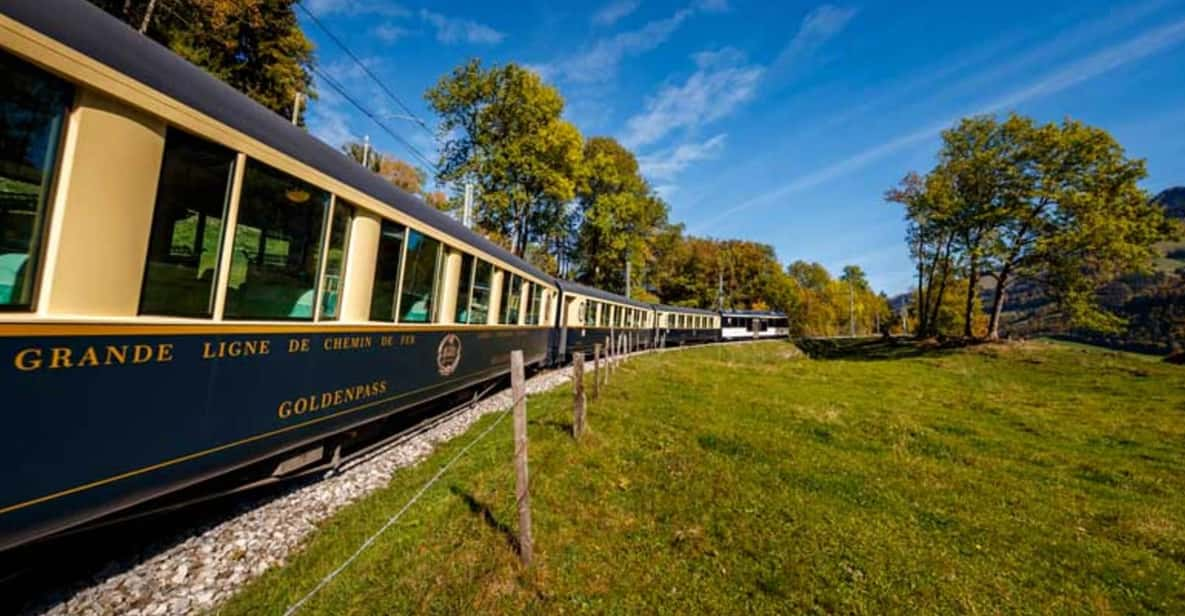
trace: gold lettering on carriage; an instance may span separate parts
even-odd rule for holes
[[[209,342],[203,342],[202,359],[207,360],[213,359],[246,357],[271,354],[270,341],[265,339],[255,339],[253,340],[240,340]]]
[[[277,414],[282,420],[295,415],[299,415],[319,411],[353,402],[366,400],[380,396],[388,391],[388,384],[386,380],[378,380],[372,382],[305,396],[281,402],[278,407]]]
[[[153,344],[110,345],[77,347],[56,346],[52,347],[31,347],[20,350],[14,356],[13,364],[16,369],[23,372],[31,372],[39,370],[49,370],[124,365],[139,365],[153,363],[168,363],[174,360],[174,345],[170,343]]]
[[[369,336],[331,336],[325,338],[322,343],[322,346],[325,351],[340,351],[347,350],[364,349],[373,347],[374,343],[373,337]]]

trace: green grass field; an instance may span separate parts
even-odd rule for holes
[[[771,342],[643,356],[626,365],[589,409],[590,435],[579,445],[568,436],[572,398],[567,387],[529,402],[536,564],[528,570],[519,566],[513,546],[514,512],[511,423],[505,420],[350,568],[317,595],[301,613],[348,614],[516,612],[798,613],[1185,613],[1185,370],[1149,358],[1047,342],[930,351],[875,342],[818,345],[815,359],[803,358],[790,343]],[[456,452],[495,419],[488,417],[416,468],[400,473],[388,488],[348,508],[327,523],[287,567],[269,572],[221,609],[226,614],[280,613],[352,552]]]

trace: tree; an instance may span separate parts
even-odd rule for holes
[[[92,0],[95,4],[246,95],[285,118],[290,118],[296,97],[315,98],[310,71],[314,62],[313,45],[305,36],[294,13],[295,0],[191,0],[187,2],[132,2],[128,0]],[[299,121],[303,122],[303,104]]]
[[[652,192],[641,175],[635,155],[611,138],[595,137],[586,142],[583,155],[584,170],[577,196],[581,219],[578,234],[578,253],[583,267],[582,282],[617,292],[625,292],[624,271],[627,261],[632,266],[635,285],[640,287],[642,269],[651,262],[650,241],[667,221],[667,205]]]
[[[999,338],[999,321],[1009,284],[1017,274],[1040,280],[1073,324],[1101,331],[1114,331],[1123,321],[1100,308],[1095,296],[1097,288],[1125,271],[1146,270],[1155,254],[1153,244],[1169,231],[1162,211],[1137,184],[1146,176],[1144,160],[1128,159],[1123,149],[1106,131],[1071,120],[1039,127],[1030,119],[1012,115],[999,129],[1013,143],[1009,173],[1003,174],[997,246],[993,256],[995,288],[988,330],[990,338]]]
[[[1072,325],[1099,330],[1115,329],[1122,320],[1100,307],[1097,297],[1098,288],[1125,271],[1146,269],[1154,254],[1152,245],[1169,230],[1161,208],[1154,206],[1137,184],[1145,176],[1144,161],[1130,159],[1108,133],[1072,120],[1039,126],[1031,120],[1014,114],[1002,122],[991,116],[969,117],[945,132],[936,168],[924,178],[911,174],[886,197],[905,206],[910,225],[907,238],[918,267],[919,318],[923,333],[932,333],[948,280],[958,265],[962,271],[964,337],[973,337],[982,278],[991,278],[992,303],[986,334],[998,339],[1001,315],[1010,286],[1020,278],[1042,287]]]
[[[365,166],[373,172],[378,173],[384,161],[384,154],[375,150],[371,145],[355,142],[349,142],[341,146],[341,150],[350,158],[356,162]]]
[[[441,191],[435,191],[424,194],[425,203],[441,211],[450,211],[455,209],[446,194]]]
[[[990,115],[962,119],[957,126],[943,132],[938,166],[932,173],[938,183],[949,187],[952,202],[948,217],[941,222],[952,234],[965,266],[964,276],[967,282],[964,293],[964,337],[972,338],[973,311],[978,294],[980,275],[991,246],[997,239],[995,232],[1003,220],[1003,214],[997,206],[1002,198],[1003,182],[1000,177],[1008,174],[1010,162],[1009,150],[1016,146],[998,128],[997,122]]]
[[[563,223],[562,206],[575,196],[582,161],[583,139],[576,127],[562,119],[564,100],[555,88],[543,83],[537,74],[514,64],[483,68],[479,60],[471,60],[443,78],[424,95],[441,119],[439,126],[442,144],[438,180],[451,183],[475,182],[482,196],[476,215],[477,223],[486,230],[509,238],[516,254],[523,255],[529,242],[539,237],[548,238],[554,236],[554,226]]]
[[[957,267],[952,219],[954,201],[947,178],[941,174],[931,174],[924,177],[911,171],[901,181],[898,186],[886,192],[885,200],[903,205],[906,211],[907,229],[906,240],[917,266],[917,286],[914,310],[917,322],[914,332],[920,338],[939,334],[934,326],[939,308],[944,303],[949,280]]]
[[[422,194],[426,175],[424,171],[400,159],[383,155],[379,160],[377,173],[385,178],[397,187],[413,194]]]

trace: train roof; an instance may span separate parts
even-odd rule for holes
[[[554,279],[564,293],[574,293],[608,301],[620,303],[648,309],[652,308],[651,304],[628,298],[624,296],[613,293],[578,283],[573,281],[561,279]]]
[[[785,313],[773,311],[739,310],[725,310],[720,314],[727,317],[729,316],[756,317],[788,318]]]
[[[656,310],[667,312],[709,315],[716,316],[719,314],[717,311],[696,308],[659,304],[654,306]]]
[[[11,18],[221,122],[388,205],[425,224],[478,248],[544,280],[551,281],[552,277],[471,230],[350,159],[343,154],[201,69],[84,0],[5,0],[0,11]]]

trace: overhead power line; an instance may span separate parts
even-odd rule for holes
[[[335,80],[319,69],[314,66],[312,69],[314,73],[347,101],[381,128],[393,138],[403,145],[421,162],[436,172],[436,166],[418,149],[406,139],[384,123],[380,117],[363,106],[355,99]]]
[[[397,95],[381,80],[350,50],[348,46],[321,22],[315,14],[305,6],[303,1],[296,4],[310,19],[321,30],[377,84],[382,91],[386,94],[421,128],[430,136],[435,137],[434,133],[423,120],[412,111],[408,105]]]

